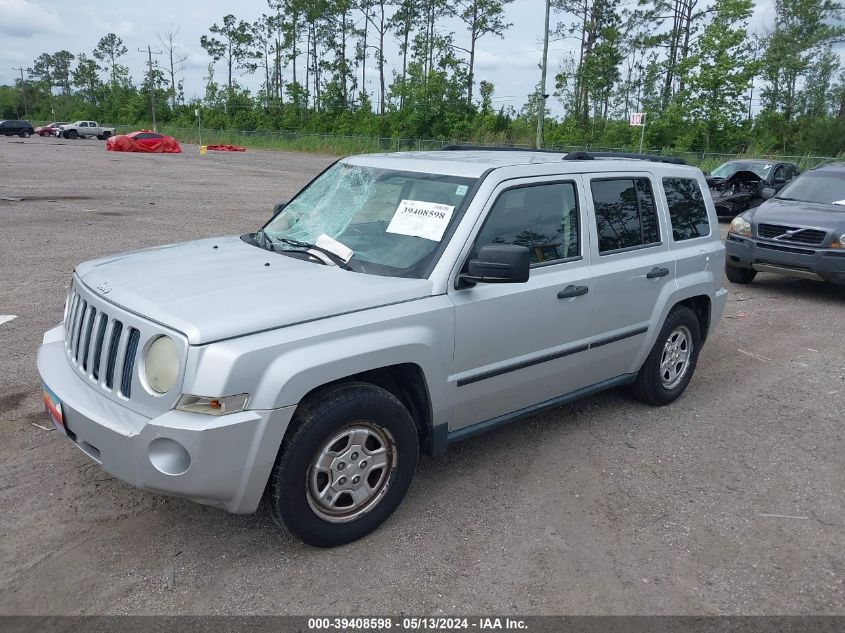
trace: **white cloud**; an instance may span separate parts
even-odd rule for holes
[[[35,3],[27,0],[0,0],[0,14],[2,18],[0,22],[0,33],[13,37],[30,38],[37,36],[61,34],[65,32],[60,19],[54,10],[47,10]]]
[[[135,25],[132,21],[125,19],[120,19],[113,21],[106,20],[102,15],[90,12],[93,23],[98,31],[106,33],[113,33],[123,38],[135,34]]]

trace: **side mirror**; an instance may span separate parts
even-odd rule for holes
[[[288,204],[289,200],[280,200],[275,203],[273,210],[273,216],[274,216],[284,209],[284,207]]]
[[[504,244],[489,244],[481,248],[477,259],[470,260],[468,264],[468,273],[460,276],[462,281],[474,283],[524,283],[528,281],[530,272],[530,264],[529,249],[523,246]]]
[[[775,189],[768,187],[762,189],[761,196],[764,200],[768,200],[774,197],[776,193]]]

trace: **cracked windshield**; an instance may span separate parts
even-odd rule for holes
[[[264,227],[263,233],[273,244],[275,251],[295,250],[291,243],[318,244],[346,260],[349,268],[356,271],[382,275],[422,277],[441,243],[474,179],[417,172],[406,172],[340,163],[336,163],[307,187]],[[350,258],[346,249],[353,251]]]

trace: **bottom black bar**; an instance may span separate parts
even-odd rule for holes
[[[5,633],[43,632],[48,633],[217,633],[310,633],[318,631],[364,632],[447,631],[505,631],[543,633],[840,633],[845,630],[845,616],[579,616],[456,615],[448,616],[97,616],[0,616],[0,629]]]

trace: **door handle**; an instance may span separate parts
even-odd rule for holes
[[[588,290],[589,290],[587,286],[582,286],[568,285],[564,290],[559,291],[557,295],[558,299],[572,298],[580,296],[587,294]]]
[[[670,274],[670,270],[668,268],[656,267],[650,271],[646,274],[647,279],[653,279],[667,276]]]

